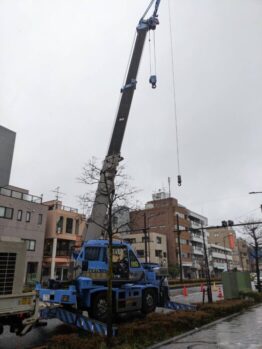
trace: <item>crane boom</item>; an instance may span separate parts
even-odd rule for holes
[[[120,152],[123,139],[135,89],[136,89],[137,80],[136,80],[140,63],[147,34],[149,30],[155,30],[157,25],[159,24],[158,17],[158,8],[161,0],[151,0],[151,1],[146,11],[140,20],[137,27],[137,32],[129,66],[124,85],[121,90],[121,98],[114,126],[108,151],[104,161],[96,194],[86,235],[84,239],[86,240],[99,238],[103,231],[103,227],[106,216],[109,199],[108,195],[114,188],[114,181],[118,165],[121,160]],[[154,3],[156,4],[152,16],[147,19],[144,18]],[[155,87],[153,83],[151,87]]]

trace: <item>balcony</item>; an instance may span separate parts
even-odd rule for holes
[[[203,253],[203,248],[194,246],[192,246],[192,253],[194,254],[203,256],[204,252]]]
[[[226,255],[223,253],[216,252],[212,252],[212,257],[214,258],[226,260],[232,261],[233,257],[232,259],[232,255]]]
[[[0,195],[1,195],[14,198],[16,199],[23,200],[29,202],[42,204],[42,197],[40,197],[25,193],[21,192],[6,188],[0,188]]]
[[[72,253],[71,252],[70,250],[61,250],[57,249],[56,253],[56,257],[70,257]]]
[[[199,243],[203,244],[203,237],[202,239],[201,235],[191,233],[191,240]]]
[[[227,264],[225,263],[214,262],[213,265],[215,269],[226,270],[227,270]]]

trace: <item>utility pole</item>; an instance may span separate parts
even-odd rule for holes
[[[205,257],[206,272],[207,288],[208,303],[213,303],[212,295],[211,282],[209,266],[207,251],[205,240],[205,233],[203,228],[203,224],[201,222],[201,228],[203,240],[204,253]]]
[[[143,227],[144,238],[145,254],[145,263],[149,262],[148,261],[148,257],[147,244],[147,226],[146,215],[145,211],[143,215],[144,217],[144,229]]]
[[[179,218],[178,214],[176,214],[177,228],[178,244],[179,259],[180,275],[180,281],[182,284],[183,280],[183,271],[182,262],[181,249],[181,245],[180,236],[181,232],[179,226]]]

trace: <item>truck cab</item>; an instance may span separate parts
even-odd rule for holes
[[[120,241],[114,241],[112,246],[113,268],[113,285],[118,286],[125,283],[135,283],[145,280],[145,270],[139,261],[130,245]],[[107,274],[109,269],[108,256],[108,240],[91,240],[86,242],[85,242],[79,255],[78,261],[81,261],[82,267],[82,276],[90,277],[95,284],[106,284],[107,280]]]

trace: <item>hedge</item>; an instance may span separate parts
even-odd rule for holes
[[[119,333],[117,337],[113,338],[113,348],[118,349],[141,349],[158,342],[182,333],[202,326],[215,320],[228,315],[236,313],[249,307],[255,302],[249,299],[242,300],[221,301],[211,304],[197,305],[197,312],[185,312],[153,313],[148,315],[145,319],[135,320],[128,323],[122,323],[118,324]],[[97,335],[86,334],[66,326],[72,333],[57,335],[50,339],[45,349],[102,349],[106,348],[105,338]]]

